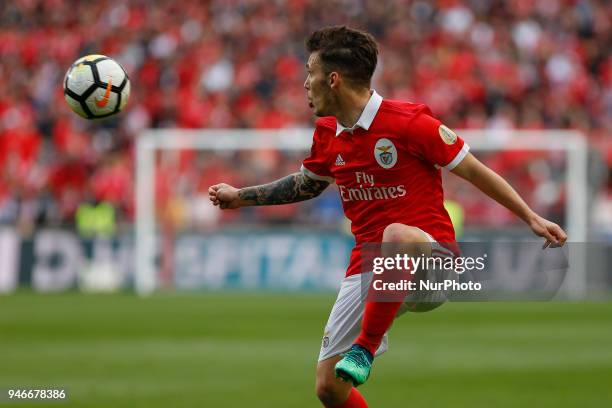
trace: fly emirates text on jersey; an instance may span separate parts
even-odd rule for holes
[[[364,172],[355,172],[356,181],[360,186],[350,188],[343,185],[338,185],[338,186],[342,201],[365,201],[389,199],[393,199],[405,196],[406,194],[406,190],[404,185],[375,187],[374,175],[368,174]]]

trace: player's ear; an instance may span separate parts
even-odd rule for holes
[[[328,85],[332,88],[336,87],[339,85],[340,81],[340,75],[336,72],[334,71],[330,73],[328,79]]]

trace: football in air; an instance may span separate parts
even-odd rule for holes
[[[87,119],[94,119],[105,118],[116,114],[123,110],[127,103],[130,92],[130,82],[127,74],[121,65],[111,58],[103,55],[86,55],[75,61],[68,70],[65,76],[63,85],[65,99],[72,110],[80,116]]]

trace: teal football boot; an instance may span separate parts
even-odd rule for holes
[[[354,344],[349,351],[341,355],[342,359],[335,364],[335,371],[336,377],[343,379],[344,381],[351,382],[356,387],[364,383],[369,377],[373,360],[373,356],[366,349],[359,345]]]

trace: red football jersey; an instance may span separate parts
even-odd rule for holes
[[[332,117],[323,117],[317,120],[310,156],[303,161],[302,170],[308,177],[337,183],[345,214],[351,222],[357,245],[353,251],[347,275],[360,273],[360,248],[363,243],[381,243],[384,228],[393,222],[417,227],[430,234],[439,243],[455,244],[455,233],[449,216],[443,205],[444,200],[440,168],[452,169],[467,155],[469,147],[460,137],[432,116],[430,109],[426,105],[386,100],[374,92],[357,123],[350,129],[345,128]]]

